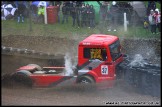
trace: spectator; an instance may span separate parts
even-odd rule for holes
[[[90,8],[89,4],[86,4],[86,15],[85,19],[86,25],[89,29],[90,28],[89,25],[90,27],[90,23],[89,16]]]
[[[114,31],[118,30],[116,29],[117,27],[118,15],[119,17],[118,13],[119,15],[119,8],[115,1],[113,1],[112,4],[111,8],[110,6],[110,10],[111,20],[110,29],[107,30],[110,31],[111,31],[111,27],[113,30]]]
[[[160,15],[159,9],[155,9],[156,22],[156,25],[158,29],[159,33],[161,33],[161,13]],[[157,32],[157,34],[158,34],[158,33]]]
[[[77,21],[78,25],[78,28],[81,27],[81,5],[79,3],[77,6],[77,17],[78,23]]]
[[[100,1],[97,1],[100,6],[99,14],[100,18],[99,16],[100,21],[100,25],[103,26],[104,23],[105,25],[105,21],[108,7],[107,6],[106,2],[104,0],[101,4]]]
[[[55,2],[55,7],[56,5],[58,7],[57,11],[58,23],[60,23],[60,13],[61,15],[60,10],[61,2]]]
[[[73,5],[76,4],[72,2],[74,1],[70,1],[69,4],[70,15],[72,18],[72,11]]]
[[[62,24],[64,24],[64,21],[65,19],[67,24],[68,22],[69,9],[68,5],[65,4],[65,2],[62,7],[62,13],[63,15]]]
[[[24,15],[26,8],[26,7],[21,0],[20,2],[19,0],[17,7],[18,5],[17,9],[18,7],[17,12],[17,17],[18,15],[17,19],[18,17],[17,21],[19,24],[20,20],[23,22],[24,22]]]
[[[73,23],[72,25],[74,28],[76,21],[79,29],[80,26],[79,15],[80,14],[79,10],[80,11],[78,7],[77,8],[76,3],[74,3],[72,9],[71,7],[71,12]]]
[[[148,16],[149,22],[151,28],[151,32],[152,34],[156,34],[156,18],[154,10],[150,10],[150,15]]]
[[[95,10],[93,6],[94,5],[90,5],[89,17],[90,23],[90,28],[94,28],[95,26]]]
[[[106,24],[107,28],[108,29],[112,29],[108,27],[110,27],[111,17],[110,9],[111,5],[109,1],[107,4],[108,6],[106,18],[106,22],[107,26]]]
[[[67,17],[71,16],[71,10],[70,10],[72,5],[71,5],[70,1],[64,1],[65,5],[67,8],[67,13],[68,11]]]
[[[146,30],[147,29],[149,28],[149,24],[148,17],[146,17],[144,19],[143,26]]]
[[[64,4],[68,7],[70,7],[70,1],[64,1]]]
[[[76,4],[79,8],[80,7],[82,6],[82,2],[84,1],[77,1]]]
[[[86,10],[85,3],[82,3],[82,6],[80,12],[81,10],[81,27],[87,26],[86,25],[86,20],[85,22],[86,16]]]
[[[156,2],[154,1],[148,1],[147,12],[147,16],[149,16],[150,12],[150,10],[154,10],[155,12],[156,6]]]
[[[42,23],[44,22],[44,15],[45,7],[42,5],[41,4],[38,8],[38,21]]]

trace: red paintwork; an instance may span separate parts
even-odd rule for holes
[[[24,67],[19,67],[21,68],[17,69],[17,71],[22,70],[33,70],[37,67],[33,66],[22,66]]]
[[[52,84],[53,83],[59,82],[60,80],[66,77],[68,76],[66,76],[62,73],[58,74],[47,74],[43,73],[45,74],[41,73],[36,74],[34,73],[33,73],[29,75],[31,79],[32,79],[34,84],[33,85],[33,86],[40,87],[46,87]],[[18,69],[17,70],[17,71],[24,70],[32,71],[33,70],[37,67],[33,66],[27,66],[29,65],[21,67]],[[47,68],[49,70],[62,70],[66,67],[44,67],[42,68]]]
[[[45,87],[46,87],[55,82],[56,82],[65,77],[66,76],[61,75],[57,75],[47,74],[41,74],[43,75],[38,74],[36,75],[35,73],[34,75],[30,75],[30,76],[34,81],[34,86]]]

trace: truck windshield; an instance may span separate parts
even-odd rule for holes
[[[84,58],[93,59],[98,59],[103,61],[107,60],[107,55],[106,48],[84,48],[84,53],[83,51]]]
[[[120,57],[121,55],[120,48],[120,46],[121,48],[120,43],[118,39],[117,41],[110,45],[109,45],[111,56],[113,60],[114,61]]]

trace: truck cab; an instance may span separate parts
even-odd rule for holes
[[[101,34],[92,34],[79,43],[78,48],[78,56],[77,75],[78,75],[77,82],[80,83],[100,83],[104,81],[112,81],[116,79],[116,67],[119,63],[123,61],[123,55],[121,52],[121,47],[119,39],[117,36]]]

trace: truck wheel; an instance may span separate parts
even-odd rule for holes
[[[43,70],[42,69],[39,65],[35,64],[29,64],[26,66],[36,66],[36,69],[39,71]]]
[[[95,83],[95,81],[92,77],[85,75],[87,76],[83,76],[79,78],[77,82],[79,85],[80,86],[79,89],[81,89],[85,91],[89,91],[89,90],[93,91],[97,89],[97,87]]]
[[[12,75],[12,79],[17,83],[21,83],[19,84],[22,85],[29,87],[32,87],[33,83],[33,82],[29,75],[31,74],[29,71],[25,70],[21,70]]]
[[[88,76],[85,76],[81,77],[78,81],[78,83],[85,84],[91,83],[95,83],[94,79],[92,77]]]

